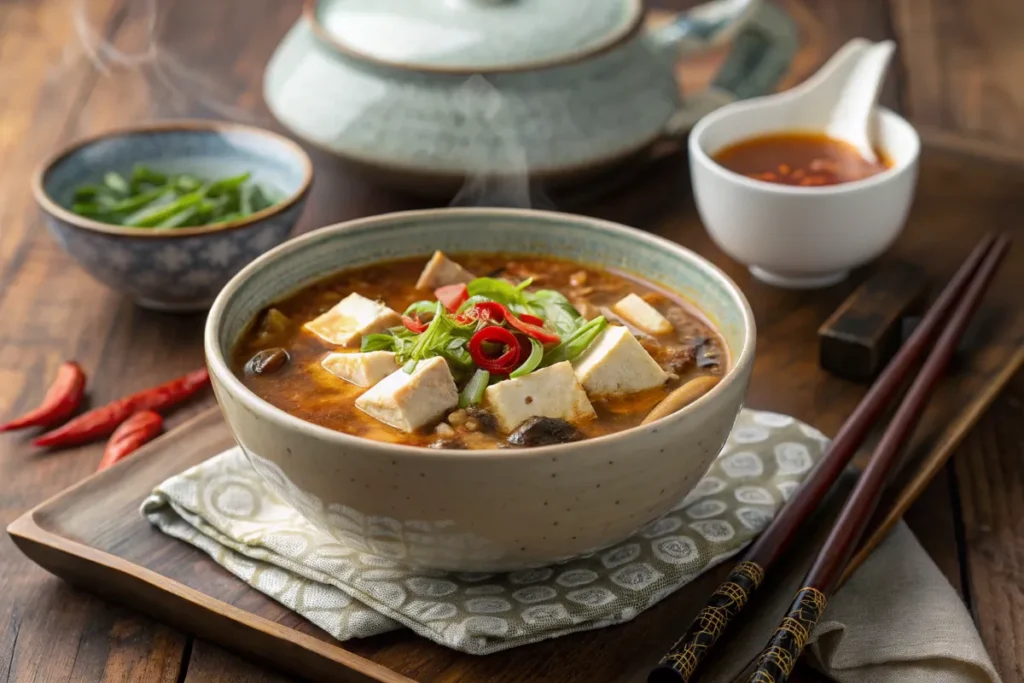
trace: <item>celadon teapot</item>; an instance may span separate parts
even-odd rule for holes
[[[699,116],[732,100],[768,93],[786,71],[796,47],[796,30],[790,19],[775,7],[755,0],[715,0],[680,14],[654,30],[646,26],[643,0],[307,0],[303,14],[274,53],[265,73],[264,94],[270,110],[294,135],[340,156],[390,184],[420,193],[451,190],[469,176],[529,175],[556,186],[578,182],[642,153],[664,137],[684,134]],[[710,89],[681,98],[674,73],[676,60],[732,39],[731,53]]]

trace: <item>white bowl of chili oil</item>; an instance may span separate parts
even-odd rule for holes
[[[852,269],[865,264],[882,254],[902,231],[915,191],[920,142],[914,127],[894,112],[879,107],[875,114],[878,165],[867,162],[847,143],[826,137],[813,112],[797,112],[802,120],[794,120],[794,109],[748,101],[730,105],[705,117],[694,127],[689,140],[691,178],[698,211],[711,239],[732,258],[747,265],[755,277],[772,285],[791,288],[813,288],[829,286],[845,279]]]

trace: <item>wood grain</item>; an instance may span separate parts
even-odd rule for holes
[[[0,4],[0,248],[0,412],[8,416],[38,401],[59,362],[74,357],[90,370],[92,402],[101,402],[193,368],[201,361],[200,316],[181,318],[142,312],[83,274],[44,231],[27,191],[27,178],[37,161],[71,138],[141,119],[192,115],[234,118],[277,128],[262,103],[260,83],[263,64],[300,9],[301,0],[170,0],[158,3],[161,17],[154,30],[143,11],[149,4],[119,0],[20,0]],[[1022,211],[1020,167],[965,161],[978,155],[1007,162],[1024,157],[1020,44],[1024,8],[1015,0],[869,0],[837,3],[824,0],[784,0],[800,17],[810,55],[822,55],[858,34],[874,39],[897,36],[901,69],[886,86],[884,102],[907,109],[915,122],[941,131],[931,139],[961,151],[930,154],[922,195],[897,256],[928,265],[933,278],[949,272],[977,229],[1017,219]],[[1021,679],[1021,593],[1014,591],[1024,533],[1012,501],[1019,501],[1019,475],[1021,379],[996,402],[991,412],[958,450],[953,468],[931,486],[907,517],[925,546],[974,608],[986,642],[1007,680]],[[190,639],[177,631],[68,587],[35,567],[0,537],[0,681],[168,681],[187,672],[181,662]],[[820,323],[849,290],[848,284],[814,294],[780,293],[757,284],[732,263],[730,271],[756,304],[763,334],[753,401],[763,407],[800,411],[800,417],[832,432],[855,401],[857,388],[835,379],[818,380],[799,347],[785,342]],[[729,266],[728,262],[696,228],[684,160],[677,155],[663,160],[599,202],[571,207],[667,234]],[[3,523],[93,471],[102,446],[42,455],[30,451],[25,434],[0,436],[0,519]],[[422,201],[388,194],[353,175],[325,154],[312,152],[318,176],[300,231],[375,212],[422,206]],[[108,61],[98,70],[79,42],[70,11],[83,6],[91,26],[129,56],[130,65]],[[232,656],[213,656],[217,646],[196,644],[187,674],[195,680],[230,680]],[[947,407],[976,388],[967,374],[941,403]],[[173,414],[172,426],[200,408],[196,404]],[[660,0],[658,6],[675,8],[696,3]],[[965,546],[957,547],[958,527]]]
[[[984,416],[977,427],[965,440],[964,447],[955,460],[955,472],[962,506],[967,560],[965,570],[973,609],[984,641],[988,646],[997,668],[1007,680],[1024,681],[1024,662],[1020,659],[1024,648],[1024,461],[1021,457],[1024,445],[1019,426],[1024,418],[1024,377],[1018,374],[999,403]]]
[[[1024,51],[1019,38],[1024,22],[1024,5],[1014,0],[987,0],[983,3],[945,0],[890,0],[894,28],[903,41],[902,57],[909,77],[904,94],[904,104],[916,122],[956,132],[964,136],[1020,146],[1024,141],[1024,124],[1020,116],[1024,101],[1024,85],[1019,77]]]

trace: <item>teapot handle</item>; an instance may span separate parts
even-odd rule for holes
[[[732,45],[726,60],[711,84],[703,91],[685,94],[683,104],[666,125],[666,136],[685,136],[700,117],[732,101],[770,94],[788,70],[799,45],[798,29],[792,19],[775,5],[757,0],[712,0],[677,15],[668,24],[653,31],[652,38],[657,46],[678,58],[708,50],[732,39]]]

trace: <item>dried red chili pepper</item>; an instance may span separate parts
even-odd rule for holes
[[[435,291],[435,296],[449,312],[456,313],[461,305],[469,298],[468,287],[466,283],[460,283],[437,288]]]
[[[468,344],[469,353],[477,366],[493,374],[504,375],[514,370],[519,361],[520,351],[519,343],[513,334],[505,328],[496,326],[488,326],[479,330],[473,335]],[[483,343],[493,343],[502,345],[505,349],[497,356],[493,357],[486,354],[483,347]]]
[[[47,426],[61,422],[72,414],[80,404],[85,391],[86,377],[80,366],[76,362],[68,361],[60,366],[54,381],[48,390],[41,404],[33,410],[1,426],[0,432],[8,431],[35,426]]]
[[[132,415],[118,426],[109,440],[97,471],[104,470],[133,452],[142,445],[159,435],[163,427],[163,419],[159,414],[151,410],[143,410]]]
[[[406,328],[416,334],[422,334],[428,327],[430,323],[425,323],[411,317],[402,315],[402,321]]]
[[[159,411],[177,404],[191,397],[209,385],[210,380],[207,370],[203,368],[172,381],[112,402],[88,412],[70,421],[57,429],[45,433],[34,440],[33,445],[46,447],[75,445],[92,441],[110,434],[133,413],[145,410]]]

